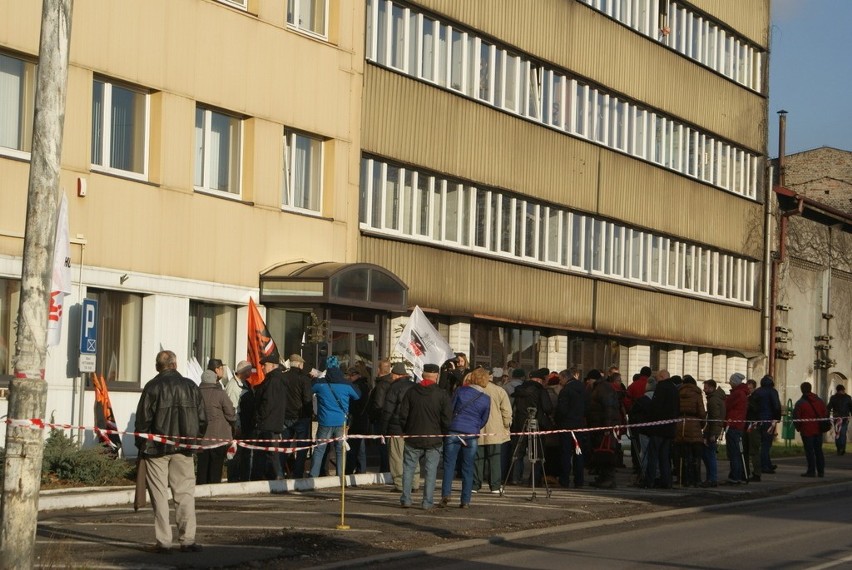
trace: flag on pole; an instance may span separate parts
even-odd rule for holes
[[[250,299],[249,305],[248,326],[248,360],[252,364],[254,371],[248,380],[249,384],[256,386],[263,382],[265,376],[263,370],[260,360],[266,356],[274,355],[280,359],[277,347],[269,332],[267,327],[261,316],[253,299]]]
[[[50,298],[49,302],[48,331],[47,343],[48,347],[59,345],[61,336],[61,320],[65,295],[71,294],[71,269],[70,244],[68,222],[68,208],[66,195],[63,191],[60,198],[60,204],[54,241],[54,251]]]
[[[201,377],[203,370],[200,364],[194,355],[187,361],[187,370],[186,377],[194,381],[196,385],[200,385],[201,381]]]
[[[93,373],[92,380],[95,391],[95,400],[98,405],[95,411],[95,426],[101,429],[117,430],[117,426],[112,407],[106,382],[103,376]],[[105,434],[96,432],[102,442],[113,451],[118,451],[121,447],[121,440],[119,434]]]
[[[402,354],[404,358],[413,364],[414,374],[418,377],[422,377],[423,365],[428,364],[434,364],[441,365],[448,360],[454,357],[455,353],[447,342],[428,320],[420,307],[416,305],[396,345],[397,351]]]

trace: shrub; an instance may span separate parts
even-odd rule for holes
[[[42,468],[42,484],[58,480],[70,483],[81,483],[87,485],[101,485],[123,483],[132,475],[132,468],[130,464],[109,454],[105,449],[100,446],[96,447],[79,449],[76,444],[62,430],[51,430],[45,444]]]

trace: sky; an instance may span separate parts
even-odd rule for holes
[[[852,152],[852,108],[848,108],[852,103],[852,0],[771,0],[769,115],[769,131],[768,154],[773,158],[778,156],[778,110],[787,110],[786,155],[827,145]]]

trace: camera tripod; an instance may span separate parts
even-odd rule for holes
[[[522,461],[525,454],[530,466],[530,476],[532,491],[530,500],[534,501],[537,497],[536,488],[536,465],[541,464],[541,478],[544,483],[547,498],[551,498],[551,490],[547,481],[544,465],[544,447],[539,433],[538,435],[539,425],[536,417],[537,413],[536,408],[527,408],[528,415],[523,427],[523,433],[519,435],[512,453],[512,460],[505,480],[500,490],[502,496],[509,481],[513,475],[516,461]]]

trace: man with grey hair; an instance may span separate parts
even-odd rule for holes
[[[289,356],[290,367],[282,376],[282,380],[285,387],[285,400],[284,423],[282,431],[282,439],[290,440],[289,445],[304,448],[288,456],[287,461],[291,467],[290,476],[295,479],[304,477],[305,465],[311,432],[311,421],[313,413],[313,401],[312,382],[310,377],[303,369],[305,360],[299,355],[294,353]]]
[[[146,481],[155,517],[155,530],[156,544],[153,550],[158,553],[170,553],[172,546],[172,531],[169,519],[169,488],[173,497],[181,552],[196,552],[201,550],[201,546],[195,543],[196,521],[194,496],[195,490],[195,476],[192,452],[175,445],[137,436],[136,445],[146,464]],[[195,444],[206,432],[207,418],[200,390],[194,382],[178,373],[176,369],[176,357],[173,351],[164,350],[157,354],[155,366],[158,373],[143,389],[136,411],[135,433],[167,436],[185,444]]]

